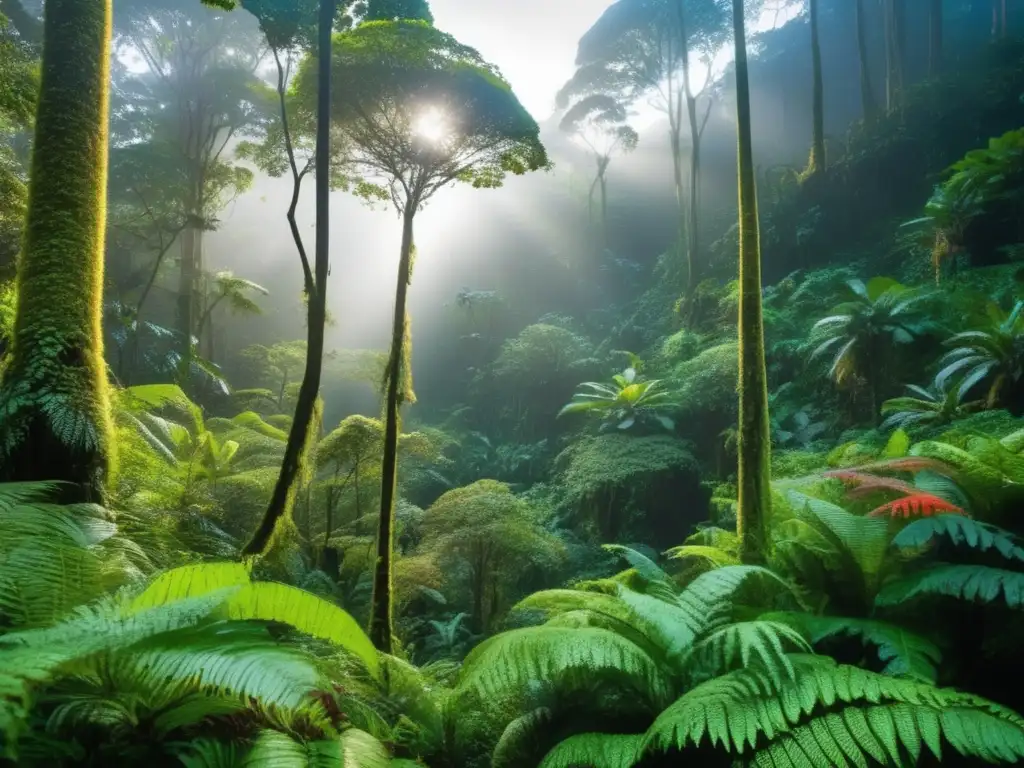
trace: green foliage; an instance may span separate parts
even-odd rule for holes
[[[956,254],[966,243],[965,236],[974,220],[1001,204],[1014,204],[1019,201],[1019,181],[1024,175],[1024,129],[1016,129],[989,140],[987,147],[972,150],[946,170],[948,178],[937,187],[925,207],[925,215],[904,225],[917,227],[926,226],[934,239],[932,246],[933,265],[938,279],[943,262]]]
[[[88,507],[44,507],[34,500],[45,488],[6,486],[1,497],[7,500],[0,550],[4,551],[0,608],[8,631],[0,636],[0,724],[8,758],[24,752],[32,765],[88,752],[92,739],[96,756],[172,756],[184,748],[181,738],[220,717],[230,716],[258,727],[280,729],[275,736],[262,735],[251,748],[259,755],[267,738],[314,755],[346,745],[347,760],[365,753],[384,759],[383,747],[369,736],[343,730],[320,693],[326,684],[319,663],[296,643],[283,643],[268,631],[269,625],[287,625],[299,633],[326,641],[374,675],[380,667],[377,653],[355,621],[340,608],[292,586],[251,580],[246,566],[235,563],[205,563],[165,571],[147,585],[130,586],[112,596],[100,597],[101,592],[118,584],[114,574],[133,575],[130,543],[117,538],[115,526]],[[247,753],[249,744],[201,742],[190,748],[208,756],[236,748]],[[64,748],[39,728],[44,723],[53,736],[71,739]],[[32,600],[30,615],[11,596]],[[92,599],[70,612],[60,606]]]
[[[827,353],[833,356],[828,375],[840,384],[852,376],[859,375],[870,381],[884,366],[883,360],[887,359],[898,346],[909,344],[927,328],[926,324],[912,312],[915,303],[925,297],[888,278],[875,278],[865,284],[862,280],[849,280],[850,300],[836,307],[831,315],[818,321],[815,325],[810,342],[815,345],[811,358],[816,358]]]
[[[939,362],[943,367],[936,377],[936,384],[944,384],[958,374],[962,376],[957,391],[960,398],[966,397],[978,384],[987,384],[985,400],[990,408],[1003,401],[1016,402],[1015,392],[1024,376],[1024,302],[1020,300],[1008,314],[992,302],[988,306],[988,327],[957,333],[945,342],[951,349]]]
[[[671,394],[660,389],[661,380],[648,380],[638,374],[636,368],[628,368],[613,377],[613,386],[589,381],[579,385],[591,391],[577,393],[571,402],[562,408],[558,416],[570,413],[595,412],[603,415],[609,426],[613,423],[619,430],[626,430],[649,418],[655,420],[666,430],[674,432],[675,424],[671,419],[658,412],[674,406],[664,400]]]
[[[507,174],[519,175],[549,166],[536,123],[518,102],[506,81],[473,50],[423,21],[368,21],[335,37],[332,79],[334,119],[351,146],[348,160],[354,174],[348,186],[356,194],[368,200],[391,200],[399,209],[414,212],[439,189],[457,181],[479,188],[499,187]],[[305,60],[296,77],[296,89],[310,105],[316,93],[316,73],[311,59]],[[427,114],[438,114],[446,133],[434,142],[416,134],[417,123]]]
[[[417,553],[438,559],[450,589],[463,591],[468,596],[464,603],[477,631],[491,626],[512,601],[522,593],[520,584],[531,569],[549,570],[558,566],[564,554],[561,542],[544,528],[538,511],[512,493],[507,485],[493,480],[480,480],[469,486],[445,492],[426,512],[420,524],[421,541]]]
[[[799,656],[792,659],[799,673],[776,691],[761,670],[742,669],[694,688],[659,716],[644,741],[647,748],[700,746],[703,742],[739,754],[756,749],[757,765],[821,766],[846,756],[861,765],[870,760],[900,764],[902,749],[916,762],[924,747],[940,758],[943,738],[959,753],[1012,763],[1024,755],[1024,721],[1013,712],[973,696],[912,681],[885,677],[821,657]],[[765,747],[756,742],[760,733],[769,739]],[[838,708],[836,712],[820,712],[823,707]]]
[[[738,378],[738,348],[736,342],[728,342],[704,350],[692,358],[677,365],[669,377],[676,392],[676,400],[687,413],[706,411],[732,413],[736,410],[735,395]]]
[[[882,403],[881,414],[886,417],[880,426],[882,430],[893,427],[905,429],[913,425],[935,426],[949,423],[963,417],[980,406],[980,401],[965,402],[966,391],[961,387],[954,387],[954,382],[948,377],[937,378],[928,389],[915,385],[905,385],[911,395],[889,399]]]
[[[700,501],[696,486],[696,463],[685,443],[664,435],[637,437],[614,433],[581,438],[564,450],[556,459],[557,481],[566,507],[597,527],[602,538],[618,538],[618,533],[643,520],[661,536],[686,528],[680,517],[678,500],[681,487],[690,490],[696,503]]]

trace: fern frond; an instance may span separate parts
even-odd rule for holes
[[[945,536],[955,545],[965,545],[980,552],[984,552],[994,549],[1006,559],[1024,563],[1024,548],[1018,545],[1016,539],[1011,533],[995,526],[969,518],[957,515],[940,515],[930,518],[917,520],[904,528],[893,538],[892,545],[901,549],[918,549],[926,547],[936,537]]]
[[[801,633],[787,624],[768,620],[751,621],[731,623],[713,632],[694,647],[691,658],[699,661],[701,671],[718,674],[740,667],[750,668],[756,666],[762,669],[776,686],[781,686],[783,678],[793,678],[794,670],[787,654],[787,646],[792,650],[814,653]]]
[[[889,703],[866,707],[854,706],[827,713],[781,735],[754,755],[752,764],[758,768],[820,768],[824,766],[867,765],[868,758],[881,766],[917,765],[924,746],[941,760],[943,737],[960,755],[979,758],[989,763],[1017,763],[1024,758],[1024,736],[1019,723],[979,709],[952,708],[942,709],[911,703]]]
[[[551,722],[553,713],[549,707],[538,707],[520,715],[507,724],[497,742],[491,756],[491,768],[516,768],[522,765],[524,760],[534,746],[538,738],[542,736],[544,730]]]
[[[104,544],[110,541],[117,529],[102,509],[88,505],[63,506],[41,503],[37,499],[45,491],[44,486],[19,485],[0,485],[0,614],[10,627],[35,627],[49,625],[62,618],[74,607],[101,594],[105,586]]]
[[[875,599],[878,606],[890,606],[897,605],[919,596],[933,595],[944,596],[981,603],[992,603],[1002,598],[1008,607],[1018,610],[1024,608],[1024,573],[982,566],[966,565],[937,564],[919,572],[887,584]]]
[[[824,472],[823,477],[840,480],[845,484],[855,486],[847,493],[850,498],[858,498],[877,491],[893,491],[908,494],[916,492],[916,487],[905,481],[895,478],[871,474],[863,471],[842,469]]]
[[[273,621],[287,624],[301,632],[329,642],[352,653],[376,676],[379,671],[377,651],[355,619],[341,608],[313,594],[285,584],[266,582],[256,582],[244,586],[227,598],[222,608],[228,618],[239,620],[254,620]]]
[[[849,636],[860,637],[864,643],[875,646],[879,658],[885,665],[881,674],[896,676],[907,676],[933,683],[937,680],[937,667],[941,660],[941,652],[935,644],[923,637],[888,622],[866,619],[815,615],[807,613],[780,613],[765,614],[762,619],[769,618],[791,625],[801,630],[814,645],[834,637]]]
[[[916,492],[910,495],[884,504],[870,511],[868,515],[872,517],[887,516],[908,518],[912,515],[918,515],[925,517],[941,514],[955,514],[966,515],[965,511],[958,506],[930,493]]]
[[[249,568],[239,563],[227,562],[215,562],[184,566],[169,570],[157,576],[131,603],[131,610],[138,610],[163,605],[186,598],[193,597],[228,588],[246,586],[250,584],[250,575]]]
[[[790,591],[790,585],[772,570],[760,566],[744,565],[734,565],[721,567],[702,574],[692,581],[679,595],[677,599],[678,604],[692,616],[701,618],[702,626],[709,627],[712,617],[720,617],[730,615],[737,602],[737,598],[741,590],[751,583],[757,583],[786,591]]]
[[[941,737],[972,755],[1011,755],[1024,758],[1024,720],[1018,714],[980,698],[950,689],[939,689],[922,682],[877,674],[820,656],[792,656],[796,676],[776,689],[762,670],[740,670],[698,685],[659,715],[645,736],[644,749],[681,749],[702,744],[705,740],[730,752],[745,753],[748,749],[785,743],[778,740],[813,734],[819,745],[827,745],[828,757],[822,763],[820,748],[810,751],[814,761],[794,763],[799,766],[846,765],[831,758],[846,755],[855,764],[866,765],[866,755],[888,764],[903,764],[892,756],[901,748],[919,752],[922,740],[937,757],[941,755]],[[972,726],[967,734],[963,729],[968,719],[975,725],[985,722],[987,733],[981,734]],[[835,730],[836,723],[846,723],[848,731]],[[831,745],[839,743],[844,749],[834,750]]]
[[[264,768],[268,766],[275,768],[387,768],[389,764],[388,754],[378,740],[357,729],[345,730],[337,739],[302,743],[285,734],[270,730],[263,731],[242,763],[240,768]]]
[[[219,696],[237,697],[244,702],[255,700],[263,705],[289,709],[298,707],[317,687],[321,677],[312,662],[299,648],[277,644],[263,626],[234,622],[215,623],[164,633],[145,640],[122,652],[110,666],[109,674],[120,692],[133,691],[156,697],[165,689],[169,698],[177,697],[178,691],[199,690]]]
[[[652,658],[636,645],[615,633],[599,628],[572,629],[559,627],[541,626],[509,630],[486,640],[475,648],[465,660],[458,688],[462,690],[475,688],[485,697],[498,698],[536,680],[560,681],[570,675],[581,674],[589,676],[621,677],[654,702],[660,702],[670,695],[672,684]]]
[[[644,735],[622,734],[587,733],[573,736],[560,742],[545,757],[538,768],[577,768],[582,765],[591,768],[631,768],[640,761]]]

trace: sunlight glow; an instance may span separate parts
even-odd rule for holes
[[[451,129],[443,111],[436,108],[430,108],[424,112],[413,122],[412,129],[413,134],[431,143],[436,144],[440,143],[449,136]]]

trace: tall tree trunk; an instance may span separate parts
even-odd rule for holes
[[[24,245],[17,272],[18,303],[12,341],[0,388],[0,463],[4,480],[58,480],[68,482],[66,499],[99,501],[114,449],[102,329],[112,0],[48,0],[45,11],[43,60],[32,157]]]
[[[600,197],[601,233],[601,241],[602,251],[609,249],[609,231],[606,170],[608,164],[606,161],[603,166],[599,177]]]
[[[187,392],[191,392],[191,377],[192,339],[195,328],[195,306],[198,278],[195,255],[197,246],[198,229],[191,225],[182,232],[180,240],[180,274],[177,301],[177,329],[181,339],[179,378],[182,388]]]
[[[694,282],[694,255],[689,251],[687,233],[688,210],[686,205],[681,140],[681,127],[674,115],[670,120],[670,144],[673,164],[674,184],[677,206],[678,230],[678,248],[685,251],[686,289],[688,293],[693,290]]]
[[[394,514],[397,480],[397,451],[400,426],[400,409],[406,395],[407,356],[406,341],[408,319],[406,310],[408,290],[411,280],[412,255],[414,246],[413,227],[417,201],[409,200],[403,213],[403,229],[400,260],[397,279],[391,348],[388,362],[380,508],[376,547],[377,555],[374,567],[369,636],[376,648],[385,653],[391,653],[393,646],[393,617],[392,568],[394,528]]]
[[[824,96],[822,64],[819,30],[819,0],[809,0],[811,37],[813,84],[813,114],[812,147],[806,176],[810,176],[826,170],[827,164],[824,129]]]
[[[864,7],[864,0],[855,0],[857,41],[860,76],[860,85],[863,119],[867,122],[873,121],[877,116],[878,105],[875,99],[870,73],[870,63],[868,59],[867,36],[867,28]]]
[[[884,7],[885,48],[886,52],[886,104],[888,113],[894,112],[902,106],[902,102],[904,86],[904,32],[905,7],[902,0],[885,0]]]
[[[944,35],[943,26],[943,0],[931,0],[929,19],[929,73],[931,77],[936,77],[941,74],[943,63],[943,41]]]
[[[733,0],[737,105],[740,249],[739,258],[740,303],[739,310],[739,359],[738,514],[737,527],[740,537],[743,562],[762,563],[767,553],[770,506],[770,438],[762,311],[759,230],[752,145],[749,79],[743,11],[744,0]]]
[[[696,102],[692,86],[689,53],[688,29],[683,0],[677,0],[675,5],[680,45],[680,59],[682,68],[683,88],[691,139],[689,183],[686,218],[686,229],[688,260],[688,293],[692,296],[700,277],[697,261],[699,254],[699,186],[700,180],[702,127],[698,125]]]
[[[336,0],[321,0],[318,24],[318,92],[316,151],[316,232],[313,281],[306,280],[307,290],[312,289],[308,296],[307,319],[307,353],[303,378],[281,468],[272,496],[260,525],[241,553],[248,556],[264,553],[269,546],[278,521],[287,514],[294,500],[296,481],[307,458],[307,446],[313,438],[312,422],[317,411],[324,347],[327,304],[327,281],[330,263],[329,227],[331,94],[332,34]],[[302,176],[295,175],[295,184],[301,184]],[[281,114],[286,120],[286,110]]]

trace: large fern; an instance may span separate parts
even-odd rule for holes
[[[576,768],[580,766],[591,768],[631,768],[640,760],[643,735],[623,734],[584,733],[573,736],[561,742],[546,755],[538,768]]]
[[[828,765],[865,765],[868,757],[887,765],[902,765],[901,749],[913,756],[920,756],[922,743],[940,757],[943,737],[961,754],[1013,762],[1024,758],[1024,719],[1013,712],[978,697],[908,679],[880,675],[819,656],[793,656],[796,677],[777,688],[769,677],[757,669],[738,670],[692,689],[662,713],[646,734],[644,750],[686,749],[706,744],[740,754],[753,750],[765,753],[755,758],[760,764],[773,765],[768,758],[780,758],[782,765],[797,768],[818,768]]]

